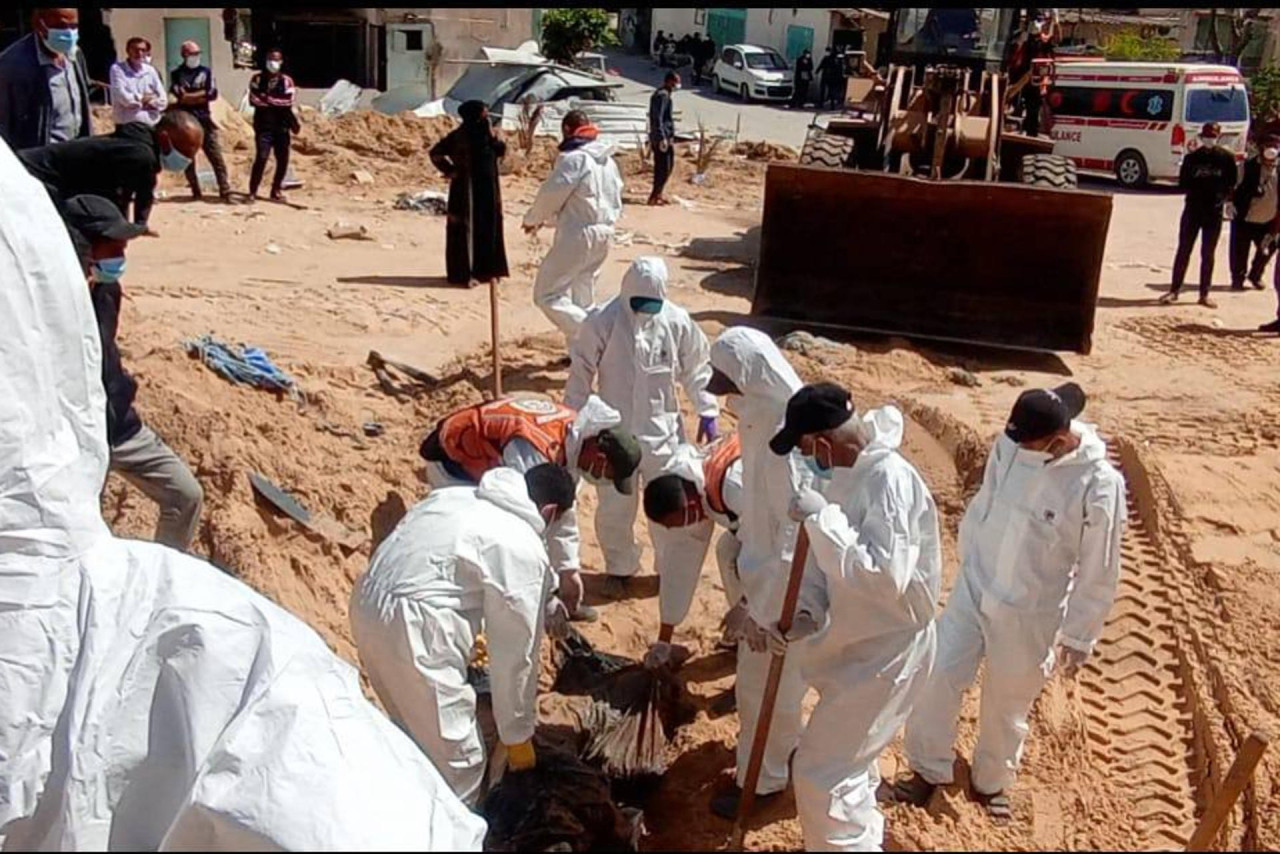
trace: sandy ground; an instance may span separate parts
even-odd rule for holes
[[[1157,192],[1116,195],[1092,355],[1003,356],[860,338],[789,354],[803,376],[844,381],[862,407],[895,400],[910,416],[906,452],[926,476],[944,513],[949,587],[958,518],[1019,387],[1078,379],[1092,395],[1087,415],[1100,424],[1129,480],[1131,503],[1122,589],[1099,651],[1076,683],[1053,682],[1037,707],[1009,826],[994,826],[959,787],[939,793],[926,810],[889,807],[887,841],[893,848],[1165,848],[1183,845],[1246,734],[1274,728],[1279,711],[1280,430],[1268,415],[1280,401],[1280,385],[1268,369],[1280,356],[1280,340],[1247,331],[1275,315],[1272,292],[1217,293],[1220,310],[1152,305],[1168,278],[1179,199]],[[290,195],[297,208],[263,203],[254,208],[191,203],[179,181],[157,207],[152,222],[162,235],[131,247],[121,339],[125,362],[140,381],[138,405],[145,419],[189,461],[207,492],[195,550],[307,620],[340,655],[356,661],[347,620],[347,593],[398,510],[424,496],[416,443],[440,415],[488,390],[488,294],[443,284],[443,218],[392,209],[398,192],[443,185],[425,164],[420,145],[444,129],[383,128],[381,153],[333,143],[341,130],[312,123],[294,163],[308,185]],[[630,203],[601,280],[601,298],[614,294],[626,265],[640,254],[664,254],[672,272],[672,298],[692,311],[709,335],[747,318],[753,247],[745,232],[758,221],[764,165],[725,155],[703,188],[688,183],[689,163],[682,158],[672,191],[690,204],[657,210]],[[676,637],[695,652],[684,673],[701,712],[678,737],[674,762],[647,809],[652,849],[722,848],[731,829],[706,809],[731,769],[737,716],[714,717],[708,703],[732,684],[732,659],[713,650],[724,602],[710,556],[692,613]],[[517,225],[551,154],[544,148],[503,182],[512,277],[500,291],[506,389],[558,395],[563,385],[562,342],[529,300],[533,275],[550,234],[531,242]],[[303,402],[231,385],[183,353],[182,340],[205,333],[264,347],[306,392]],[[657,630],[656,587],[646,550],[646,576],[632,599],[602,605],[603,620],[586,631],[602,648],[639,657]],[[1252,849],[1280,846],[1280,754],[1271,754],[1237,808],[1225,842]],[[358,547],[343,547],[255,504],[247,476],[256,469],[291,491],[308,507],[351,529]],[[364,361],[371,349],[447,378],[438,388],[397,399],[383,393]],[[108,521],[124,535],[149,536],[156,514],[147,500],[112,477],[103,503]],[[793,805],[788,797],[755,820],[748,846],[782,850],[802,847]],[[598,602],[600,553],[589,521],[583,535],[589,595]],[[367,225],[374,239],[331,241],[324,231],[339,220]],[[636,158],[626,158],[627,200],[637,202],[648,192]],[[961,724],[960,756],[972,749],[977,705],[971,691]],[[549,693],[540,702],[549,721],[564,719],[565,699]],[[233,179],[245,183],[247,150],[233,141]],[[952,383],[947,369],[959,366],[978,377],[976,387]],[[897,744],[881,760],[887,777],[903,767]],[[352,167],[370,170],[374,184],[355,184]],[[384,426],[383,434],[366,438],[360,427],[371,420]],[[582,496],[585,519],[593,517],[594,493]],[[1225,233],[1216,279],[1226,280]]]

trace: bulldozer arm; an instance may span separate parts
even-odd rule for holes
[[[1103,255],[1112,206],[1110,195],[1086,191],[1046,189],[1017,184],[962,181],[937,182],[886,174],[770,164],[767,171],[759,263],[751,314],[845,329],[1033,350],[1089,352]]]

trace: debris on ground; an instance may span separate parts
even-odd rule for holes
[[[781,350],[794,352],[804,355],[809,355],[813,352],[825,348],[839,346],[836,342],[824,337],[817,336],[802,330],[797,330],[783,336],[775,342]]]
[[[642,812],[633,808],[621,808],[614,802],[609,781],[600,771],[589,766],[569,751],[535,737],[537,764],[528,771],[506,773],[484,800],[480,811],[489,826],[484,845],[486,851],[636,851],[643,828]]]
[[[947,369],[947,376],[950,381],[955,384],[967,387],[977,387],[981,385],[981,381],[978,376],[964,368],[956,366],[953,366]]]
[[[339,221],[325,231],[330,240],[349,239],[371,241],[375,239],[365,225]]]
[[[200,358],[210,369],[234,383],[286,393],[297,398],[299,392],[294,379],[277,367],[263,350],[257,347],[231,346],[210,334],[206,334],[196,339],[188,339],[182,343],[189,354]]]
[[[733,154],[755,161],[798,161],[799,155],[797,151],[785,145],[763,141],[750,142],[744,141],[736,144],[732,150]]]
[[[437,215],[447,215],[448,194],[444,192],[431,190],[423,190],[415,193],[404,192],[398,195],[394,204],[395,210],[405,210],[422,212]]]
[[[351,179],[358,185],[366,186],[374,184],[374,177],[368,170],[353,170],[351,174]]]
[[[249,479],[255,495],[259,496],[276,510],[288,516],[306,528],[338,544],[349,552],[357,549],[366,541],[363,531],[353,531],[333,519],[323,515],[310,512],[293,496],[259,472],[250,472]]]

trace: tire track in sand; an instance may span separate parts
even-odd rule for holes
[[[1089,746],[1095,762],[1107,769],[1113,780],[1130,793],[1138,828],[1144,838],[1134,841],[1135,848],[1182,849],[1194,828],[1198,769],[1187,686],[1181,674],[1178,650],[1176,590],[1168,583],[1170,569],[1137,509],[1137,497],[1130,485],[1126,531],[1122,547],[1122,569],[1116,600],[1096,652],[1081,670],[1081,700],[1088,723]],[[1108,442],[1112,464],[1124,471],[1113,442]]]

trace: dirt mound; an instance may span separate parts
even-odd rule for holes
[[[788,146],[764,141],[750,142],[744,141],[736,144],[733,148],[731,153],[754,161],[797,161],[799,156],[798,152]]]
[[[294,139],[294,151],[301,156],[296,162],[310,177],[345,184],[353,183],[353,171],[369,172],[375,185],[403,187],[407,184],[420,185],[427,176],[436,176],[437,172],[430,162],[428,150],[457,125],[450,117],[423,118],[407,113],[391,116],[370,110],[356,110],[334,118],[327,118],[315,113],[304,118],[301,131]]]

